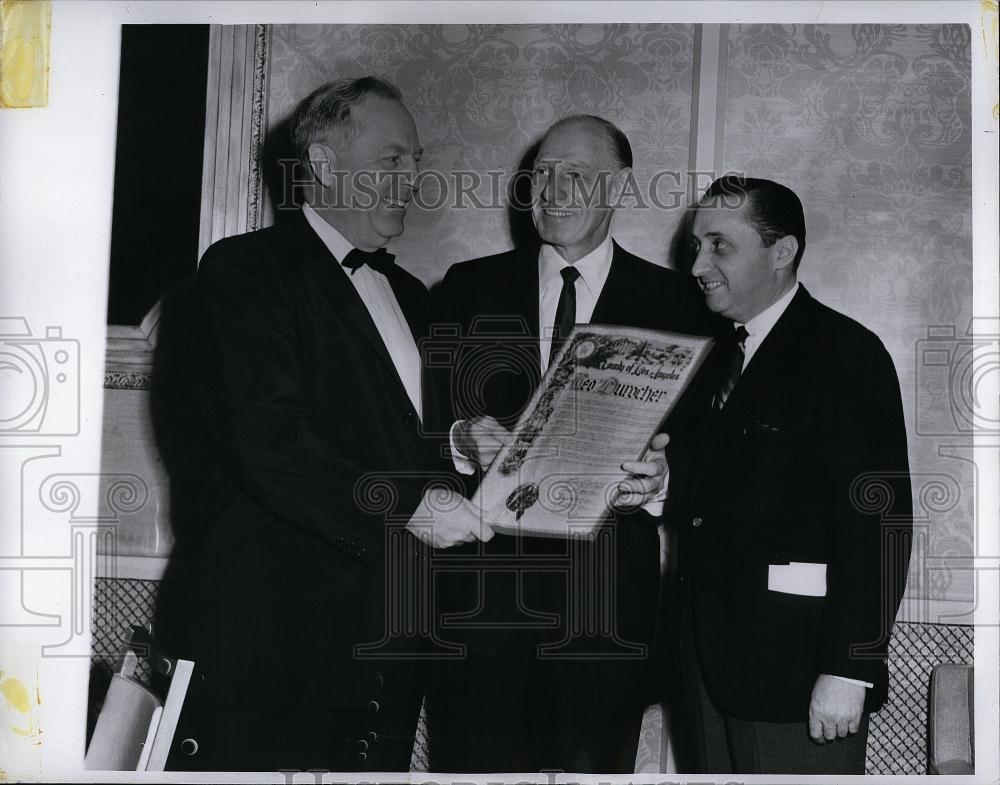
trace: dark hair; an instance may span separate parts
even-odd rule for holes
[[[549,128],[542,137],[542,141],[555,130],[566,125],[575,124],[589,125],[606,136],[613,157],[620,168],[632,167],[633,163],[632,150],[628,138],[618,127],[609,121],[596,115],[584,114],[575,114],[560,119]]]
[[[783,237],[791,235],[798,241],[798,250],[793,261],[793,271],[797,270],[806,246],[806,230],[803,208],[799,198],[790,188],[769,180],[743,177],[736,175],[728,175],[714,181],[699,201],[699,207],[714,199],[721,199],[725,206],[736,208],[747,205],[747,219],[761,237],[765,246],[769,247]]]
[[[394,85],[377,77],[367,76],[362,78],[337,80],[325,84],[315,90],[300,103],[295,112],[290,125],[291,140],[296,154],[301,162],[308,164],[308,146],[317,140],[338,132],[346,135],[354,132],[356,127],[351,118],[351,109],[363,103],[371,95],[401,102],[401,94]]]

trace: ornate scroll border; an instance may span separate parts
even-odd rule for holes
[[[251,110],[250,153],[248,185],[248,205],[247,224],[249,232],[260,228],[264,200],[263,187],[263,154],[264,140],[267,129],[267,94],[268,90],[271,34],[271,25],[259,24],[254,29],[253,85]]]

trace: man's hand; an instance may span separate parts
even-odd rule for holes
[[[813,688],[809,710],[809,734],[816,742],[832,741],[857,732],[861,720],[865,699],[866,690],[865,686],[844,681],[824,674],[818,677]]]
[[[653,437],[643,461],[626,461],[620,467],[630,475],[619,483],[612,501],[612,507],[622,511],[634,510],[647,504],[662,492],[667,470],[665,448],[671,439],[667,434],[661,433]]]
[[[483,470],[489,467],[502,447],[510,443],[512,436],[496,419],[490,416],[458,421],[453,431],[455,446],[462,455],[473,461]]]
[[[489,524],[481,522],[478,508],[460,494],[452,490],[436,488],[425,491],[420,504],[407,525],[408,530],[423,541],[439,549],[447,548],[477,540],[488,541],[495,535]]]

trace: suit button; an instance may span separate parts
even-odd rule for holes
[[[703,521],[701,517],[695,517],[692,521],[692,526],[695,527],[699,527],[702,525]]]
[[[367,548],[364,546],[358,546],[356,549],[356,555],[359,557],[363,557],[367,552]]]
[[[369,746],[367,740],[361,739],[357,741],[356,746],[360,752],[366,752]]]
[[[380,709],[380,704],[374,700],[370,700],[368,706],[373,713],[377,713]]]
[[[363,762],[368,759],[367,758],[367,754],[364,752],[359,752],[357,756],[358,760],[359,760]]]
[[[378,734],[374,731],[370,731],[368,734],[368,739],[373,743],[378,740]]]

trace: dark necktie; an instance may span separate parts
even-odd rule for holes
[[[549,363],[551,365],[556,355],[568,336],[576,322],[576,298],[575,281],[580,277],[580,273],[574,266],[568,266],[559,271],[564,281],[558,302],[553,327],[553,334],[550,348]]]
[[[350,271],[352,275],[362,266],[367,265],[377,272],[387,275],[394,264],[394,255],[388,253],[384,248],[380,248],[373,252],[366,252],[354,247],[348,254],[341,264]]]
[[[748,336],[748,332],[744,326],[738,326],[735,331],[735,343],[729,366],[725,375],[721,381],[715,397],[714,406],[715,411],[721,410],[734,389],[742,373],[745,354],[745,341]]]

